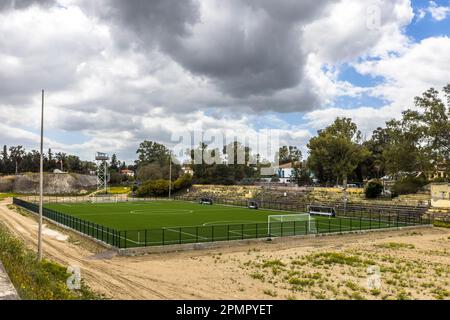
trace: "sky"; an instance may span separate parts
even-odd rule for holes
[[[276,130],[282,144],[297,145],[307,157],[306,145],[309,139],[338,117],[351,117],[367,139],[373,130],[401,114],[402,110],[414,107],[413,98],[431,87],[440,89],[450,82],[450,1],[362,0],[179,0],[1,0],[0,5],[0,144],[22,145],[29,149],[39,149],[41,89],[45,89],[45,148],[77,154],[84,160],[93,160],[96,151],[115,153],[130,164],[136,157],[136,149],[142,140],[153,140],[172,146],[176,137],[186,130],[200,130],[252,137],[267,129]]]

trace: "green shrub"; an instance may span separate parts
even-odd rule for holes
[[[371,199],[376,198],[381,195],[381,194],[383,190],[383,185],[380,180],[374,179],[368,182],[365,188],[365,197]]]
[[[411,176],[409,176],[395,182],[392,188],[392,195],[395,196],[407,194],[412,194],[417,193],[420,189],[420,188],[426,184],[426,180],[422,178],[418,178]]]
[[[169,182],[168,180],[158,179],[159,180],[154,180],[145,182],[137,189],[136,194],[137,197],[146,197],[150,196],[159,197],[167,196],[169,192]]]
[[[173,190],[176,191],[190,187],[192,184],[192,176],[189,174],[184,174],[184,175],[178,178],[173,184]]]

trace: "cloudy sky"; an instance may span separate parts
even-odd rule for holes
[[[21,145],[37,149],[39,140],[40,89],[46,89],[46,147],[78,154],[84,159],[92,159],[96,150],[117,153],[120,159],[133,161],[138,143],[145,139],[169,143],[173,133],[185,129],[209,129],[239,135],[255,135],[262,129],[276,129],[283,141],[303,148],[310,137],[339,116],[351,116],[367,137],[373,129],[413,106],[413,97],[430,87],[441,88],[450,81],[450,1],[366,0],[126,0],[0,0],[0,144]]]

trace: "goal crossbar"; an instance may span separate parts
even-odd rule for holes
[[[287,222],[305,222],[305,224],[307,228],[307,232],[309,233],[314,232],[315,234],[316,230],[316,222],[314,217],[311,217],[311,215],[307,213],[303,213],[305,214],[296,214],[274,215],[269,215],[268,218],[268,233],[270,236],[274,234],[272,226],[273,223],[279,223],[282,225]]]

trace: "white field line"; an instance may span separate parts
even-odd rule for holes
[[[179,233],[191,236],[195,238],[196,237],[198,236],[197,235],[182,231],[174,229],[168,228],[163,228],[166,230],[173,231],[171,232]],[[210,239],[205,237],[199,236],[197,237],[203,239],[205,240]]]

